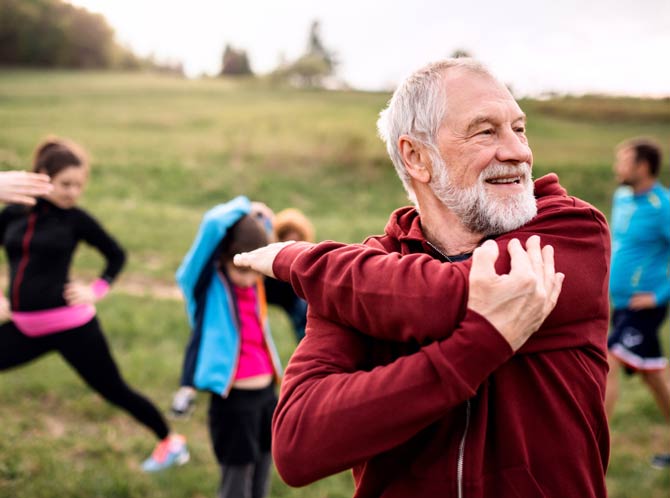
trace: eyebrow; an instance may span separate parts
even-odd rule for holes
[[[466,130],[466,134],[469,134],[475,130],[476,128],[485,123],[495,123],[497,120],[488,115],[479,115],[472,120],[468,125]],[[527,120],[525,113],[521,113],[517,118],[512,121],[515,123],[521,120],[525,125]]]

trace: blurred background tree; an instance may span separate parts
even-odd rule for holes
[[[320,31],[320,24],[318,20],[314,20],[311,24],[308,36],[308,41],[305,53],[294,61],[280,64],[272,75],[275,80],[285,81],[297,87],[314,88],[322,88],[328,86],[329,78],[334,75],[337,63],[334,51],[327,49],[323,43]]]
[[[470,52],[464,49],[460,48],[458,48],[453,51],[450,55],[450,57],[455,58],[468,58],[473,57]]]
[[[60,0],[0,0],[0,65],[15,66],[56,67],[82,69],[127,69],[131,70],[144,69],[183,74],[181,64],[158,63],[150,57],[140,57],[116,41],[114,31],[103,16],[72,5]]]
[[[226,44],[222,58],[222,68],[220,74],[222,76],[232,76],[253,75],[247,54],[245,50],[236,49],[229,44]]]

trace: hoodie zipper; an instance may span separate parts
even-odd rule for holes
[[[14,310],[18,310],[20,305],[19,299],[20,295],[20,289],[23,279],[25,270],[30,258],[30,244],[32,240],[35,228],[37,214],[34,210],[29,216],[27,222],[27,227],[22,240],[22,254],[14,281],[12,292],[12,307]]]
[[[469,426],[471,408],[471,404],[469,398],[466,402],[466,410],[465,425],[462,437],[459,445],[459,449],[457,467],[457,486],[458,498],[463,498],[463,474],[464,460],[465,444]]]

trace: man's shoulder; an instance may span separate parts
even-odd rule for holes
[[[520,231],[530,231],[544,233],[589,233],[593,235],[599,234],[604,236],[609,234],[608,223],[603,213],[585,200],[570,195],[549,195],[537,199],[538,212],[535,217],[520,229]]]
[[[396,237],[386,234],[382,235],[373,235],[369,236],[364,240],[363,244],[367,246],[372,248],[379,249],[386,252],[400,252],[401,245],[399,241]]]
[[[586,201],[580,198],[569,195],[566,189],[560,185],[558,176],[554,173],[550,173],[540,178],[535,181],[535,193],[537,200],[538,216],[557,211],[563,211],[567,213],[574,213],[587,212],[594,211],[600,213],[596,208]]]
[[[412,206],[404,206],[393,211],[385,227],[383,235],[374,235],[367,238],[364,242],[365,245],[383,250],[387,252],[415,252],[410,248],[420,247],[425,238],[422,229],[420,216],[416,208]]]
[[[666,212],[670,210],[670,190],[669,190],[661,184],[657,182],[647,195],[648,202],[656,209]]]

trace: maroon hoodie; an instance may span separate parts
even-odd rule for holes
[[[443,263],[425,242],[417,210],[403,207],[392,214],[384,236],[367,239],[365,245],[319,244],[294,244],[281,251],[274,263],[274,272],[281,280],[290,280],[296,291],[310,302],[306,335],[289,363],[273,425],[273,453],[279,473],[290,485],[302,485],[353,466],[357,497],[604,497],[609,438],[603,403],[606,375],[607,289],[610,241],[605,217],[589,204],[566,195],[554,174],[535,181],[538,215],[525,226],[495,239],[501,246],[498,273],[510,271],[506,243],[515,236],[523,242],[531,235],[540,234],[542,243],[554,245],[557,270],[567,275],[556,308],[540,329],[515,355],[493,325],[467,307],[467,276],[471,262]]]

